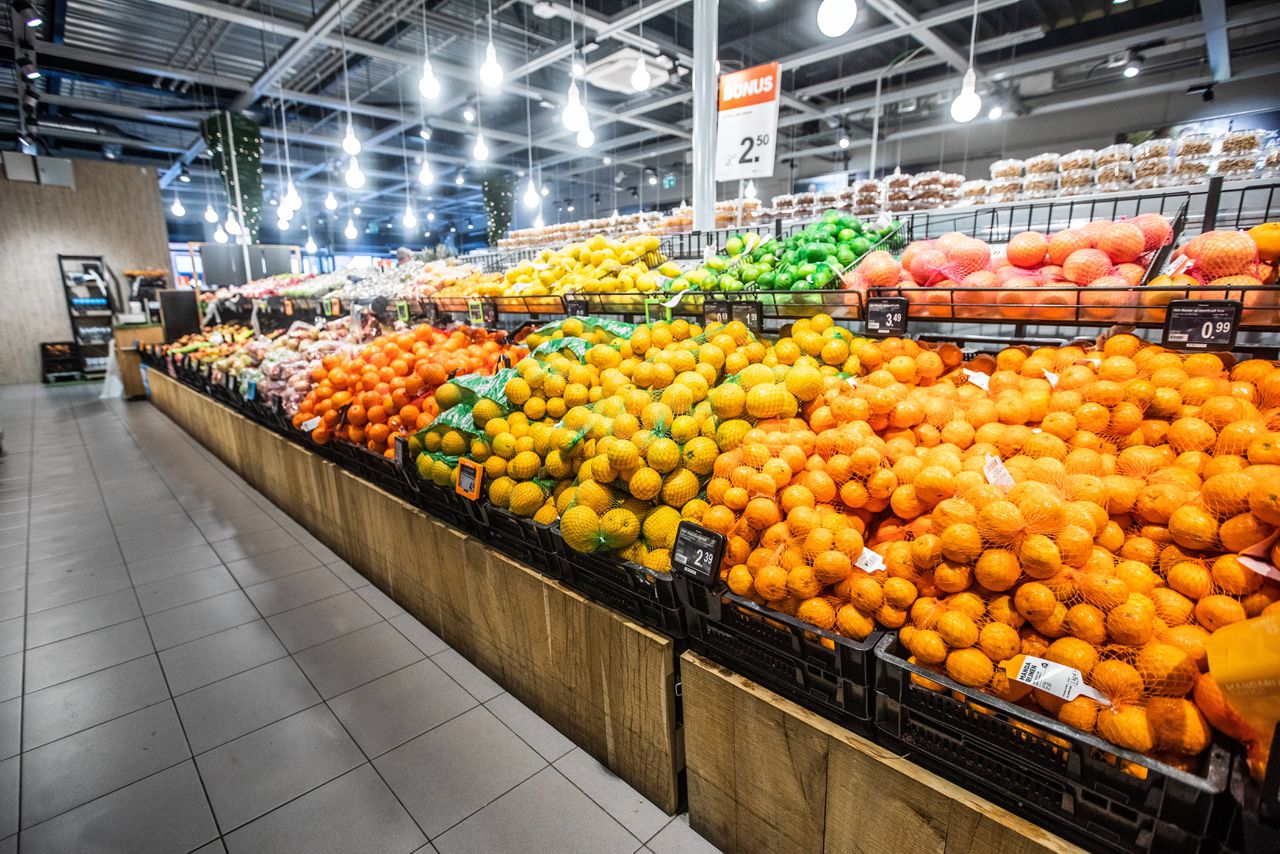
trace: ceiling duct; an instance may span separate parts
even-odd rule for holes
[[[631,76],[635,70],[638,58],[642,58],[651,78],[650,89],[664,85],[672,78],[673,62],[666,56],[652,57],[633,47],[627,46],[614,51],[602,59],[596,60],[587,66],[585,80],[592,85],[609,91],[626,94],[634,94],[635,90],[631,84]]]

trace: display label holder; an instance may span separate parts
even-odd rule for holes
[[[716,298],[708,296],[704,298],[703,309],[703,324],[704,328],[710,323],[717,322],[725,325],[732,320],[732,308],[731,301],[727,298]]]
[[[396,306],[397,316],[399,320],[407,324],[409,322],[410,312],[408,303],[404,300],[398,301]]]
[[[588,315],[590,302],[588,297],[584,295],[566,295],[561,296],[566,316],[575,317],[584,317]]]
[[[458,480],[454,491],[470,500],[475,501],[479,499],[483,476],[483,467],[471,459],[459,459]]]
[[[869,335],[888,336],[903,336],[907,333],[909,313],[909,300],[899,297],[871,297],[866,300],[865,333]]]
[[[685,520],[679,523],[671,554],[672,569],[707,587],[711,586],[717,578],[727,542],[723,534],[709,530],[692,522]]]
[[[1185,300],[1171,300],[1167,306],[1164,326],[1162,332],[1162,345],[1171,349],[1203,351],[1218,350],[1231,350],[1235,345],[1243,307],[1242,302],[1235,300]]]
[[[730,302],[730,312],[732,319],[743,323],[753,334],[758,335],[762,334],[763,328],[763,317],[762,306],[758,301],[742,299]]]

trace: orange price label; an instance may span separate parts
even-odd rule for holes
[[[471,459],[460,459],[456,492],[471,500],[478,500],[483,478],[483,467]]]

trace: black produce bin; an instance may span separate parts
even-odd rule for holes
[[[709,587],[679,572],[674,583],[684,609],[690,647],[697,652],[745,676],[780,695],[866,737],[875,736],[873,679],[876,671],[872,652],[883,633],[878,631],[859,642],[762,607],[748,599],[733,594],[717,577]]]
[[[906,660],[895,632],[889,634],[876,646],[876,724],[881,742],[921,765],[1090,850],[1121,852],[1205,852],[1221,849],[1232,813],[1227,787],[1231,764],[1230,750],[1217,743],[1212,744],[1203,760],[1202,776],[1190,774],[1140,754],[1127,751],[1057,721],[960,684]],[[912,672],[948,688],[938,692],[910,680]]]
[[[552,532],[561,581],[594,601],[612,608],[676,640],[682,640],[686,637],[685,616],[676,594],[674,579],[670,573],[662,573],[616,557],[588,554],[575,551],[566,544],[557,527]]]
[[[509,511],[486,502],[471,502],[477,514],[475,535],[489,545],[514,559],[522,562],[544,574],[556,578],[561,578],[561,571],[555,548],[557,533],[552,527],[514,514]]]

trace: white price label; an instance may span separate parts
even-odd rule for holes
[[[1272,547],[1280,538],[1280,531],[1274,533],[1262,541],[1240,552],[1238,558],[1240,563],[1259,575],[1273,580],[1280,581],[1280,569],[1273,565],[1270,558]]]
[[[1044,369],[1044,376],[1051,386],[1055,388],[1058,383],[1059,379],[1059,374]]]
[[[1079,696],[1085,696],[1107,706],[1112,704],[1104,694],[1085,683],[1081,673],[1077,669],[1043,659],[1027,655],[1018,656],[1003,665],[1007,673],[1015,680],[1069,701]],[[1013,665],[1017,667],[1016,676],[1011,669]]]
[[[772,176],[775,168],[779,100],[781,92],[779,63],[775,62],[720,76],[715,172],[716,181],[725,181]]]
[[[989,390],[990,377],[988,374],[971,370],[966,368],[964,371],[970,383],[975,385],[984,390]]]
[[[988,483],[1006,491],[1012,488],[1015,484],[1014,479],[999,457],[995,455],[988,454],[985,458],[984,473]]]
[[[301,428],[303,431],[310,432],[317,428],[320,424],[322,419],[318,416],[315,416],[310,419],[302,423]]]
[[[854,565],[868,573],[874,573],[884,570],[886,565],[881,555],[869,548],[864,548],[854,562]]]

